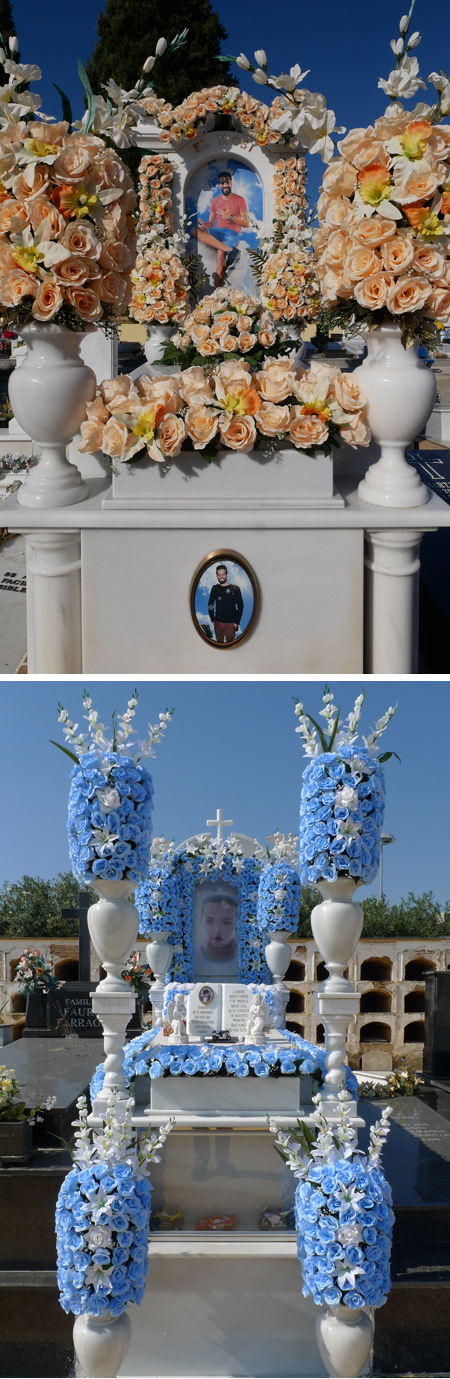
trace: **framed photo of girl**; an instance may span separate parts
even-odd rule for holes
[[[211,646],[221,650],[236,647],[247,637],[254,625],[257,616],[259,599],[258,586],[255,574],[248,562],[237,551],[221,550],[210,553],[198,566],[191,581],[190,598],[191,615],[196,631]]]

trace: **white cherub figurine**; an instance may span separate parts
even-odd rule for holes
[[[246,1027],[245,1040],[245,1044],[261,1044],[265,1042],[265,1031],[269,1028],[271,1023],[268,1003],[263,999],[261,993],[257,992],[253,996],[248,1015]]]
[[[186,1005],[184,996],[182,992],[177,992],[173,1000],[169,1002],[167,1013],[167,1017],[172,1029],[172,1033],[169,1037],[171,1042],[178,1044],[187,1042],[186,1025]]]

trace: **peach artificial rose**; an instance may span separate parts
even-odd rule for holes
[[[225,446],[239,452],[247,451],[252,449],[256,438],[256,428],[253,416],[245,415],[240,416],[235,414],[230,416],[220,417],[219,426],[221,439]]]
[[[351,161],[358,170],[362,170],[365,167],[373,163],[380,164],[387,162],[385,150],[383,143],[374,137],[369,136],[362,139],[353,152]]]
[[[389,272],[396,274],[401,273],[413,263],[414,248],[412,239],[406,234],[398,232],[393,239],[388,241],[381,246],[381,256],[384,268]]]
[[[175,414],[181,409],[182,403],[178,389],[179,376],[152,378],[144,375],[137,383],[136,390],[139,396],[145,399],[145,402],[164,405],[166,411]]]
[[[30,223],[35,233],[44,220],[49,220],[51,229],[51,237],[55,239],[59,238],[64,230],[65,224],[64,218],[53,204],[46,198],[42,196],[38,196],[29,201],[28,208]]]
[[[276,343],[276,331],[264,326],[259,332],[259,344],[264,348],[270,348]]]
[[[199,450],[203,449],[213,438],[216,435],[218,427],[218,416],[213,410],[203,405],[191,405],[185,415],[185,423],[186,433],[192,441],[194,449]]]
[[[227,354],[235,352],[238,348],[238,337],[233,335],[230,333],[225,333],[220,338],[219,347],[223,353]]]
[[[356,188],[357,179],[355,170],[350,163],[346,162],[345,159],[339,159],[329,165],[323,177],[322,184],[323,190],[328,194],[350,197]]]
[[[295,384],[295,377],[290,366],[290,361],[282,361],[288,363],[288,370],[277,368],[276,366],[256,372],[253,377],[253,383],[258,390],[263,401],[279,404],[284,401],[293,391]]]
[[[446,325],[450,317],[450,288],[435,286],[432,290],[427,302],[427,312],[432,314],[435,319],[442,320]]]
[[[108,237],[119,239],[125,239],[127,230],[126,217],[125,211],[120,203],[116,202],[109,205],[102,213],[102,227]]]
[[[193,315],[193,319],[197,322],[201,324],[208,324],[210,317],[210,311],[209,307],[205,306],[199,306],[194,309]],[[189,322],[191,325],[191,318],[189,318]]]
[[[348,236],[339,231],[334,231],[329,237],[327,246],[324,250],[321,261],[321,263],[335,267],[339,267],[343,264],[346,253],[349,251],[352,242]]]
[[[8,269],[17,270],[17,263],[11,251],[11,245],[9,240],[5,237],[0,237],[0,276],[4,274]]]
[[[221,318],[220,317],[210,326],[210,336],[212,339],[219,340],[224,336],[229,334],[228,327],[223,325]]]
[[[82,453],[94,453],[103,450],[103,443],[104,425],[93,417],[82,422],[80,429],[82,439],[77,448]]]
[[[81,318],[88,321],[95,321],[101,318],[103,314],[103,307],[96,292],[92,289],[88,287],[76,287],[72,286],[65,289],[65,298]]]
[[[237,346],[240,352],[245,353],[252,349],[255,344],[257,344],[257,335],[247,330],[240,333],[237,342]]]
[[[170,412],[167,412],[160,423],[158,429],[158,440],[162,451],[165,456],[173,458],[179,454],[186,435],[184,420]]]
[[[66,285],[70,285],[75,286],[84,284],[88,275],[88,270],[89,264],[86,258],[78,258],[74,256],[56,265],[55,271],[58,281]],[[93,263],[90,267],[94,268]]]
[[[372,437],[370,429],[360,414],[355,413],[347,422],[339,427],[340,434],[343,440],[353,448],[360,446],[368,446]]]
[[[103,452],[111,457],[120,457],[129,439],[129,432],[127,426],[116,418],[111,416],[103,430],[102,446]]]
[[[120,406],[120,403],[127,398],[132,390],[132,381],[130,375],[120,375],[112,379],[104,380],[100,385],[100,393],[105,405],[110,411]]]
[[[27,127],[27,137],[37,141],[52,145],[56,148],[62,146],[64,140],[68,133],[69,125],[67,121],[61,121],[50,124],[36,120],[29,123]]]
[[[236,360],[222,361],[217,367],[215,372],[218,380],[225,386],[228,391],[234,391],[235,388],[248,388],[251,381],[249,377],[250,366],[248,361],[237,359]]]
[[[195,342],[196,344],[198,353],[203,357],[211,357],[217,354],[222,346],[220,344],[209,337],[200,342]]]
[[[440,253],[431,245],[416,245],[414,247],[414,267],[420,274],[424,274],[432,278],[440,278],[445,270],[445,264],[444,255]]]
[[[330,230],[344,230],[349,229],[355,219],[355,214],[352,205],[345,198],[337,197],[332,199],[327,209],[325,216],[325,223]]]
[[[414,112],[405,111],[393,114],[392,115],[389,107],[385,115],[377,119],[374,123],[374,132],[377,138],[385,142],[389,141],[392,137],[397,136],[405,130],[414,116]]]
[[[93,259],[98,259],[102,248],[102,241],[98,239],[93,226],[82,220],[67,224],[61,243],[73,254],[79,256],[86,256]]]
[[[253,318],[248,315],[239,315],[237,318],[236,326],[238,333],[246,332],[250,332],[254,323]]]
[[[23,228],[29,223],[29,216],[28,209],[18,200],[11,198],[7,199],[0,204],[0,234],[8,233],[11,229],[13,219],[17,218],[17,230],[20,224]]]
[[[363,128],[359,127],[352,130],[345,136],[343,140],[338,141],[337,145],[340,155],[345,159],[352,160],[353,152],[361,143],[365,139],[373,135],[374,131],[373,126]]]
[[[124,307],[127,291],[128,284],[127,279],[123,277],[118,273],[112,271],[103,275],[99,289],[99,293],[102,301],[111,304],[117,311]]]
[[[355,283],[372,275],[380,270],[381,265],[378,253],[373,249],[363,246],[353,246],[350,251],[346,256],[344,266],[347,279]]]
[[[40,282],[32,308],[32,313],[35,318],[40,321],[48,321],[52,319],[63,303],[63,293],[60,285],[56,282]]]
[[[61,149],[55,162],[52,167],[52,179],[59,183],[68,183],[72,184],[83,183],[92,161],[92,151],[74,137],[68,141],[65,147]]]
[[[12,190],[15,197],[21,201],[25,201],[31,197],[41,194],[45,194],[49,184],[49,180],[50,168],[44,164],[41,165],[37,164],[34,170],[34,180],[31,187],[27,180],[23,172],[14,177],[12,184]]]
[[[105,244],[101,245],[101,250],[99,258],[101,267],[109,271],[113,271],[120,274],[124,273],[133,266],[134,257],[128,245],[118,241],[109,241]]]
[[[109,413],[101,396],[99,394],[94,400],[86,404],[86,415],[88,420],[96,419],[96,421],[100,421],[104,424],[109,420]]]
[[[191,368],[184,370],[180,376],[180,383],[179,388],[181,396],[190,408],[197,403],[202,404],[214,401],[214,395],[212,391],[210,383],[205,374],[204,369],[200,366],[191,366]]]
[[[296,405],[291,408],[289,430],[290,439],[296,448],[309,448],[315,446],[321,446],[326,442],[329,433],[327,425],[316,415],[312,413],[305,413],[301,406]]]
[[[396,227],[395,222],[377,214],[373,218],[360,220],[352,227],[351,236],[353,240],[367,247],[376,248],[383,243],[392,239],[396,234]]]
[[[210,329],[208,324],[197,323],[191,327],[191,335],[192,341],[196,344],[202,343],[210,337]]]
[[[361,306],[371,310],[377,310],[381,308],[386,304],[388,284],[386,280],[387,276],[383,272],[379,272],[367,278],[360,281],[355,287],[354,294],[355,298]]]
[[[217,324],[221,323],[223,330],[228,329],[236,324],[238,318],[236,312],[232,310],[221,311],[220,304],[215,305],[217,306],[212,305],[213,312],[217,318]]]
[[[334,392],[337,401],[344,411],[356,412],[361,411],[365,404],[365,400],[362,398],[359,387],[352,373],[343,373],[339,371],[334,378]]]
[[[263,434],[273,438],[281,432],[285,432],[289,428],[290,414],[290,410],[289,406],[279,406],[269,403],[264,403],[258,412],[256,418],[257,429]]]
[[[392,195],[392,199],[406,205],[430,200],[433,196],[438,186],[438,179],[435,173],[425,171],[421,173],[411,173],[406,180],[401,182],[395,187],[395,191]]]
[[[387,309],[394,314],[400,314],[410,311],[418,311],[424,306],[431,293],[431,285],[425,277],[415,277],[411,275],[403,278],[399,278],[389,290],[387,298]]]
[[[9,269],[3,277],[0,283],[0,301],[3,306],[12,307],[17,306],[22,299],[29,295],[35,296],[37,288],[37,284],[36,279],[16,266],[14,269]]]

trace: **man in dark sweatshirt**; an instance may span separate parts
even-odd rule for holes
[[[240,586],[228,583],[228,573],[226,565],[220,563],[216,568],[217,583],[212,586],[209,597],[208,608],[209,617],[214,626],[217,643],[226,644],[233,642],[241,620],[244,605]]]

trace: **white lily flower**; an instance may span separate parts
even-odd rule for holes
[[[385,94],[395,99],[399,97],[406,100],[415,95],[420,86],[426,91],[426,84],[418,77],[419,67],[417,58],[404,57],[399,67],[390,73],[387,81],[380,78],[378,84],[379,88],[383,89]]]
[[[8,44],[11,54],[17,53],[18,48],[18,41],[17,36],[11,35],[8,40]]]
[[[421,36],[419,32],[415,31],[412,36],[408,40],[407,45],[407,51],[408,51],[417,46],[421,40]]]
[[[155,64],[155,57],[151,56],[148,57],[143,65],[143,71],[146,73],[150,72]]]
[[[241,53],[236,59],[236,63],[241,69],[246,70],[250,70],[251,64],[245,55],[245,54]]]
[[[267,58],[266,54],[264,50],[255,50],[254,57],[258,67],[267,67]]]
[[[259,84],[268,84],[269,79],[267,73],[262,70],[261,68],[257,68],[252,74],[253,80]]]
[[[155,52],[156,57],[163,55],[166,50],[167,46],[167,40],[164,38],[160,38],[157,43],[156,47]]]
[[[397,40],[391,40],[390,45],[392,50],[396,56],[402,54],[404,49],[404,40],[402,36]]]
[[[400,21],[399,28],[401,35],[407,32],[409,25],[409,15],[403,15]]]
[[[310,69],[306,69],[303,73],[299,64],[297,64],[290,69],[289,74],[285,73],[281,73],[279,77],[270,77],[270,82],[279,89],[283,89],[288,92],[294,91],[309,73]]]

